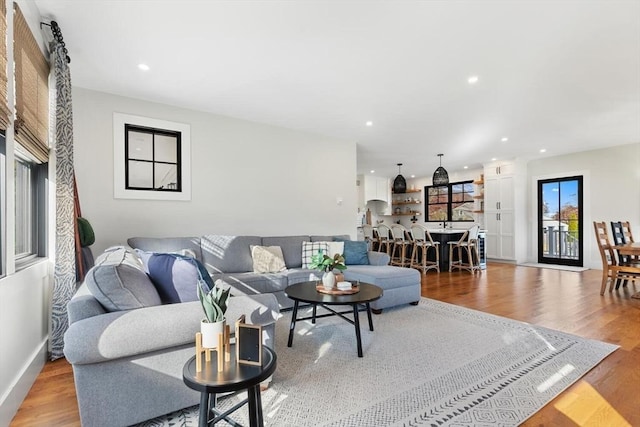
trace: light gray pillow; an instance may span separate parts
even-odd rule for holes
[[[145,272],[141,259],[135,252],[124,247],[114,247],[108,249],[96,259],[94,267],[90,269],[85,278],[85,282],[92,295],[109,311],[121,311],[157,305],[161,305],[161,299],[155,287]]]

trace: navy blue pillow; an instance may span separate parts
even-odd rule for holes
[[[145,270],[155,287],[163,304],[184,302],[198,300],[197,289],[199,281],[204,281],[209,289],[213,288],[214,284],[206,269],[199,261],[194,258],[176,254],[164,253],[158,253],[138,251],[145,267]]]
[[[368,246],[366,241],[360,241],[344,240],[337,237],[333,239],[336,241],[344,241],[344,256],[346,265],[369,265],[368,250]]]

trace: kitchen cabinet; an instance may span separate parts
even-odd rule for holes
[[[385,202],[390,204],[391,198],[391,189],[390,182],[388,178],[365,175],[364,178],[364,194],[365,202],[372,200],[377,200]]]
[[[509,162],[501,162],[485,165],[484,174],[484,220],[486,231],[486,252],[488,258],[503,260],[517,260],[515,243],[517,234],[516,215],[524,215],[524,207],[516,210],[516,164]]]

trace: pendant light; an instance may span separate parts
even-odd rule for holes
[[[440,158],[440,165],[435,171],[433,175],[432,181],[432,185],[437,186],[443,185],[447,185],[449,183],[449,179],[447,171],[443,168],[441,162],[443,154],[437,154]]]
[[[392,190],[393,188],[393,193],[405,193],[407,187],[405,178],[401,175],[400,170],[402,163],[398,163],[399,173],[397,177],[394,180]]]

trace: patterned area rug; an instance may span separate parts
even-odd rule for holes
[[[278,365],[271,387],[261,395],[266,426],[517,426],[614,351],[617,346],[444,303],[423,298],[418,306],[406,306],[386,310],[382,315],[374,316],[374,332],[368,331],[365,314],[361,314],[364,358],[357,358],[353,326],[336,317],[319,319],[316,325],[298,321],[292,349],[286,346],[290,313],[286,313],[277,323],[276,342]],[[139,426],[197,426],[197,405],[141,424]],[[220,399],[219,406],[227,409],[247,394]],[[247,425],[245,407],[234,414],[234,419]]]

